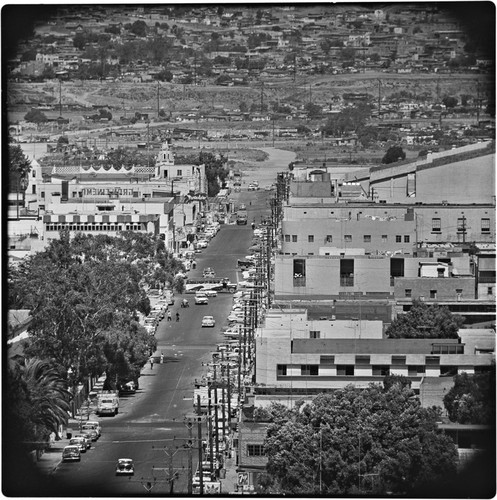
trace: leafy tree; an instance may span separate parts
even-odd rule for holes
[[[384,156],[381,161],[382,164],[388,164],[403,160],[407,157],[401,146],[394,145],[390,147],[389,148]]]
[[[480,424],[495,425],[495,366],[490,372],[470,374],[466,373],[459,374],[455,376],[454,386],[450,390],[444,397],[443,402],[451,421],[463,424]]]
[[[322,107],[311,102],[309,102],[305,104],[304,109],[305,109],[307,113],[309,118],[316,118],[322,115]]]
[[[157,74],[157,79],[160,81],[164,81],[171,82],[173,78],[173,75],[171,71],[166,69],[162,70]]]
[[[362,127],[371,115],[371,107],[367,104],[362,103],[355,106],[345,108],[335,116],[330,116],[326,124],[323,126],[322,131],[326,136],[342,136],[347,133],[356,132]]]
[[[372,384],[366,389],[358,389],[351,386],[330,393],[318,395],[312,402],[286,412],[281,418],[269,425],[264,445],[268,461],[266,469],[273,481],[272,487],[280,493],[301,496],[321,494],[335,496],[366,494],[383,497],[386,493],[405,495],[420,485],[437,481],[445,482],[455,475],[457,452],[451,439],[438,431],[437,422],[441,413],[435,408],[423,409],[411,389],[396,383],[387,390]],[[367,477],[375,477],[373,482]]]
[[[18,145],[8,145],[8,160],[9,182],[9,192],[16,192],[19,190],[25,190],[26,188],[28,176],[31,170],[31,162],[24,154],[20,146]]]
[[[458,315],[452,314],[448,308],[436,305],[429,305],[422,301],[418,300],[413,300],[411,310],[404,314],[399,315],[391,324],[386,331],[386,335],[390,338],[458,338],[458,330],[462,326],[464,319]]]
[[[38,124],[39,123],[43,123],[48,121],[48,120],[45,114],[40,110],[32,108],[29,112],[28,111],[24,117],[26,121]]]
[[[139,37],[145,37],[147,33],[148,27],[145,21],[141,20],[136,20],[138,21],[133,22],[130,27],[130,31],[134,34]]]
[[[27,355],[52,360],[62,374],[72,368],[74,373],[74,383],[84,380],[88,375],[114,371],[121,376],[127,370],[134,377],[146,359],[144,353],[150,350],[150,339],[136,322],[136,311],[149,314],[150,304],[143,287],[153,276],[157,266],[164,269],[163,279],[172,282],[177,272],[183,268],[180,262],[172,258],[158,238],[147,234],[125,231],[118,238],[100,234],[96,237],[78,234],[71,241],[67,232],[61,232],[60,239],[52,241],[45,251],[36,254],[21,264],[18,268],[9,270],[9,304],[11,308],[26,308],[32,311],[31,337],[26,341],[25,351]],[[125,363],[121,360],[118,364],[109,345],[114,340],[114,351],[124,352]]]
[[[446,96],[442,99],[442,103],[448,108],[454,108],[456,105],[457,107],[458,102],[457,98],[452,96]]]
[[[344,47],[340,52],[340,58],[345,62],[350,62],[353,64],[355,59],[356,53],[355,49],[350,47]]]

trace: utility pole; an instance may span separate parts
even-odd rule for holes
[[[264,91],[264,83],[262,80],[261,85],[261,113],[263,113],[263,107]]]
[[[208,420],[209,442],[209,450],[210,466],[210,470],[211,476],[213,473],[213,461],[214,463],[213,456],[213,427],[211,415],[212,413],[212,406],[211,401],[212,393],[211,382],[209,379],[208,384]]]
[[[160,87],[160,83],[158,79],[157,82],[157,115],[158,119],[160,115],[160,91],[159,93]]]
[[[378,79],[378,119],[380,119],[381,105],[381,79]]]
[[[62,104],[61,91],[62,81],[59,77],[59,116],[62,117]]]
[[[479,81],[477,81],[477,111],[477,125],[479,128],[479,120],[480,102],[480,88]]]
[[[192,422],[187,420],[185,424],[188,430],[188,484],[187,486],[188,490],[188,494],[191,495],[192,493],[193,472],[192,468],[193,468],[192,462],[193,458],[192,455],[193,441],[193,437],[192,430],[193,426]]]
[[[197,409],[198,417],[197,415],[198,445],[199,465],[198,469],[200,474],[200,495],[203,495],[204,491],[203,483],[202,450],[202,432],[201,409],[201,404],[200,395],[197,395]]]

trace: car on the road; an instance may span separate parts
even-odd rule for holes
[[[209,267],[203,270],[203,277],[206,278],[215,278],[216,276],[214,269],[213,269]]]
[[[202,293],[208,297],[216,297],[217,295],[217,291],[212,289],[204,289],[206,290],[201,290],[201,294]]]
[[[213,317],[214,316],[204,316],[202,320],[201,325],[203,327],[214,327],[215,325],[215,321]]]
[[[195,304],[198,305],[207,305],[209,302],[207,295],[197,293],[195,296]]]
[[[197,248],[207,248],[208,244],[208,241],[204,239],[205,240],[198,240],[197,243]]]
[[[70,445],[78,446],[80,450],[81,453],[85,453],[87,449],[86,439],[84,438],[78,438],[74,437],[70,439],[69,444]]]
[[[100,423],[96,420],[87,420],[84,425],[88,426],[90,425],[95,428],[95,429],[98,433],[99,438],[101,435],[101,428]]]
[[[79,445],[69,445],[64,447],[62,454],[62,459],[64,462],[69,461],[80,461],[81,459],[81,454]]]
[[[92,441],[97,441],[97,440],[99,436],[97,431],[95,427],[90,425],[82,424],[80,429],[83,434],[87,434],[91,440]]]
[[[121,475],[134,475],[134,464],[132,459],[128,458],[120,458],[117,462],[115,472],[116,476]]]
[[[80,431],[79,433],[74,435],[73,438],[83,438],[85,441],[86,449],[90,449],[91,447],[91,443],[92,439],[91,434],[85,431]]]

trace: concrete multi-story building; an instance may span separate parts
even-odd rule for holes
[[[290,399],[309,397],[320,392],[342,388],[350,384],[360,387],[366,387],[371,383],[381,383],[385,375],[401,375],[410,379],[414,390],[418,392],[423,378],[452,376],[462,372],[471,373],[489,369],[495,360],[495,330],[459,330],[460,339],[396,339],[384,338],[382,332],[383,322],[365,321],[309,321],[305,310],[294,310],[280,311],[270,310],[264,324],[257,330],[255,338],[256,351],[254,395],[259,405],[269,404],[273,395],[283,393]]]

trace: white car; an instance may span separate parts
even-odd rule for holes
[[[210,289],[206,289],[201,291],[205,296],[210,297],[216,297],[217,295],[217,291],[215,290]]]
[[[215,325],[215,321],[213,317],[214,316],[204,316],[202,320],[201,326],[204,327],[214,327]]]
[[[197,248],[207,248],[208,244],[208,241],[204,239],[205,240],[201,240],[197,241]]]
[[[117,461],[115,473],[117,477],[117,475],[134,475],[134,467],[133,460],[128,458],[121,458]]]
[[[243,311],[241,314],[237,312],[234,312],[230,313],[227,319],[229,322],[242,323],[244,322],[244,316]]]
[[[196,294],[195,297],[195,304],[198,305],[207,305],[209,302],[208,297],[204,294]]]

